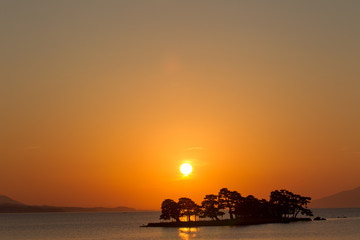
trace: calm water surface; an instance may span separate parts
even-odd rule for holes
[[[356,240],[360,240],[360,209],[315,209],[313,214],[328,218],[328,221],[318,221],[298,223],[282,224],[269,224],[253,226],[239,227],[204,227],[187,229],[169,228],[141,228],[138,226],[151,222],[157,222],[159,217],[159,212],[108,213],[47,213],[25,214],[0,214],[0,240],[16,240],[25,239],[48,240],[52,239],[59,240],[104,240],[111,239],[115,240],[124,239],[136,240],[145,239],[178,239],[182,240],[195,239],[226,239],[230,240],[235,239],[249,239],[256,240],[285,239],[322,240],[329,239]]]

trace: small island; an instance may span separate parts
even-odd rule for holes
[[[271,192],[269,201],[262,199],[260,200],[251,195],[244,197],[236,191],[231,191],[226,188],[222,188],[217,195],[213,194],[206,195],[200,206],[189,198],[183,197],[176,202],[171,199],[166,199],[162,202],[160,219],[165,221],[154,223],[149,223],[142,227],[189,227],[212,226],[240,226],[273,223],[287,223],[301,221],[311,221],[311,218],[297,216],[313,216],[312,211],[306,207],[311,202],[311,198],[295,194],[287,190],[276,190]],[[229,219],[223,219],[225,212],[221,210],[227,210]]]

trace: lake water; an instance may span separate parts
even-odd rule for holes
[[[229,240],[238,239],[246,240],[248,239],[255,240],[288,239],[317,240],[333,239],[350,240],[360,240],[360,208],[354,209],[313,209],[315,216],[327,217],[327,221],[302,222],[286,224],[268,224],[252,226],[228,227],[204,227],[187,229],[169,228],[142,228],[138,226],[151,222],[158,222],[160,212],[103,213],[44,213],[12,214],[0,214],[0,240],[22,240],[26,239],[47,240],[114,240],[127,239],[131,240],[150,239],[178,239],[182,240],[197,239],[225,239]]]

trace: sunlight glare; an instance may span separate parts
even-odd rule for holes
[[[187,163],[183,163],[180,168],[180,172],[184,175],[186,176],[190,174],[192,172],[192,168],[191,164]]]

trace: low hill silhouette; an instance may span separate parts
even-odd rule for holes
[[[319,199],[315,200],[314,199],[310,206],[312,208],[356,208],[360,207],[360,187],[358,187],[352,190],[344,191]]]
[[[0,195],[0,205],[26,205],[22,203],[14,200],[9,197],[8,197],[4,195]]]
[[[69,207],[47,206],[48,205],[39,206],[27,205],[12,199],[4,195],[0,195],[0,213],[18,213],[41,212],[122,212],[135,211],[135,209],[127,207],[121,206],[115,208],[95,207],[90,208],[78,207]]]

